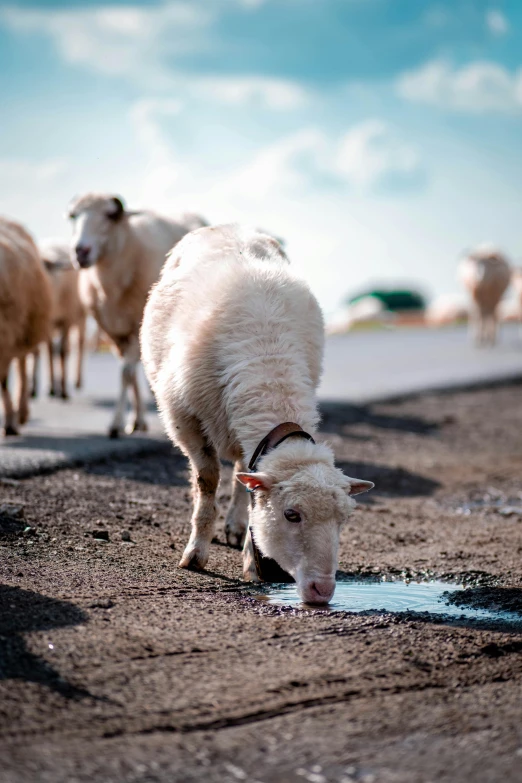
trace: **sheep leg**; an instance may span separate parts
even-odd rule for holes
[[[26,356],[18,358],[19,387],[18,392],[18,420],[21,425],[27,423],[29,416],[28,393]]]
[[[234,466],[232,481],[232,491],[231,502],[227,513],[225,525],[225,531],[228,545],[239,549],[243,545],[248,519],[248,493],[245,487],[240,482],[236,480],[236,473],[245,471],[245,466],[242,460],[238,460]]]
[[[52,335],[47,343],[48,352],[49,368],[49,396],[55,396],[55,386],[54,363],[54,351],[53,340]]]
[[[494,313],[489,316],[489,342],[492,347],[496,344],[498,337],[498,322],[497,317],[495,313]]]
[[[5,435],[18,435],[17,423],[15,410],[13,406],[11,396],[8,387],[8,367],[4,372],[4,373],[0,383],[2,399],[4,410],[4,429]]]
[[[120,395],[116,407],[115,413],[112,424],[109,431],[109,438],[116,438],[120,436],[124,430],[124,422],[128,401],[128,390],[132,385],[136,376],[136,370],[140,355],[139,352],[139,343],[137,337],[130,337],[124,341],[120,341],[120,345],[119,349],[122,356],[121,381]]]
[[[86,319],[82,318],[78,325],[77,365],[76,372],[76,382],[75,386],[77,390],[83,387],[83,367],[85,347],[86,325]]]
[[[63,326],[60,344],[60,364],[61,380],[60,384],[61,392],[60,396],[64,400],[70,399],[67,390],[67,367],[69,352],[69,327]]]
[[[137,431],[147,431],[148,427],[145,418],[145,408],[142,396],[140,391],[137,372],[135,372],[131,382],[131,388],[134,396],[135,408],[134,417],[129,423],[126,430],[129,434]]]
[[[251,537],[248,534],[245,539],[243,550],[243,574],[245,581],[258,582],[260,581],[255,564],[254,554]]]
[[[220,466],[216,450],[206,439],[202,432],[198,420],[192,419],[181,435],[177,430],[177,442],[189,458],[191,467],[194,508],[191,521],[192,529],[190,537],[180,562],[180,567],[202,569],[206,566],[217,514],[216,493],[219,481]]]
[[[109,432],[109,438],[118,438],[124,430],[124,421],[128,400],[128,388],[132,371],[124,360],[122,367],[120,395],[117,402],[115,413]]]
[[[476,307],[470,317],[470,332],[476,347],[480,347],[483,343],[483,319],[479,310]]]
[[[36,348],[32,355],[33,358],[32,365],[31,386],[30,393],[31,398],[36,398],[38,395],[38,379],[39,373],[40,353],[40,349]]]

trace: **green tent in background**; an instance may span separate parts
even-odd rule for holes
[[[374,289],[349,297],[346,301],[346,305],[352,305],[365,298],[374,298],[382,302],[384,309],[391,312],[417,311],[426,309],[426,301],[423,295],[416,291],[404,289],[405,290],[392,290]]]

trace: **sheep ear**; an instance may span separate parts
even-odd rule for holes
[[[115,196],[111,199],[113,203],[113,210],[106,215],[113,221],[118,221],[123,215],[125,210],[123,202],[119,197]]]
[[[348,491],[348,494],[352,496],[366,492],[372,489],[376,485],[372,482],[355,478],[348,477],[350,484]]]
[[[266,491],[270,490],[272,485],[272,481],[267,474],[258,472],[260,473],[236,473],[236,479],[246,487],[250,492],[258,489]]]

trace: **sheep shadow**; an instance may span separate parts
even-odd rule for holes
[[[396,497],[430,496],[441,486],[439,482],[401,467],[391,467],[372,463],[340,461],[336,459],[336,465],[347,475],[374,482],[376,486],[369,495],[364,494],[357,497],[358,503],[372,504],[372,496],[380,495]]]
[[[185,456],[172,446],[170,442],[157,442],[155,448],[140,452],[140,460],[135,460],[133,454],[125,453],[118,455],[112,455],[110,459],[86,464],[83,469],[85,473],[96,476],[104,476],[118,478],[151,485],[172,487],[177,486],[184,486],[190,489],[189,470],[188,462]]]
[[[116,402],[115,398],[96,397],[90,401],[93,407],[108,410],[114,410]],[[148,398],[143,401],[145,409],[148,413],[154,414],[158,414],[158,408],[154,399],[155,398]]]
[[[374,412],[371,405],[356,405],[344,402],[328,401],[321,401],[320,406],[321,418],[320,433],[341,434],[353,437],[346,429],[352,425],[364,423],[376,428],[425,435],[429,435],[436,431],[439,426],[436,422],[413,416],[382,414]]]
[[[134,457],[149,453],[173,451],[169,441],[141,433],[112,440],[105,435],[90,433],[75,433],[70,435],[22,434],[19,438],[0,441],[0,452],[4,458],[0,470],[0,476],[13,476],[20,478],[51,472],[64,468],[87,465],[112,459]]]
[[[67,699],[80,699],[91,696],[86,690],[77,687],[66,681],[49,662],[29,651],[23,637],[24,633],[50,630],[86,622],[88,617],[80,608],[69,602],[47,597],[38,593],[7,585],[0,585],[0,680],[17,679],[30,683],[37,683],[46,687]]]

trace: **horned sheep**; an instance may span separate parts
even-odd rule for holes
[[[207,224],[197,215],[185,215],[176,220],[147,211],[128,211],[119,197],[108,195],[90,193],[75,200],[70,209],[69,215],[74,224],[72,244],[77,265],[82,270],[80,276],[80,293],[82,301],[102,329],[109,337],[122,361],[120,393],[109,433],[112,438],[122,434],[129,390],[132,389],[135,405],[132,419],[126,431],[147,430],[144,406],[138,383],[137,368],[140,359],[139,344],[139,330],[147,297],[152,284],[157,281],[167,253],[183,236],[193,229]]]
[[[6,435],[18,435],[18,426],[27,422],[29,414],[26,361],[27,354],[32,353],[40,343],[48,340],[50,329],[51,305],[51,290],[37,248],[31,236],[19,223],[0,217],[0,380],[5,417],[4,428]],[[9,389],[9,369],[13,360],[17,360],[19,373],[19,396],[17,410],[13,405]]]
[[[294,275],[278,242],[269,236],[235,226],[222,226],[198,230],[181,241],[169,258],[146,306],[141,334],[143,362],[169,436],[189,458],[192,472],[194,506],[191,535],[179,565],[204,569],[207,563],[216,515],[216,498],[221,458],[234,462],[232,497],[226,520],[227,543],[238,546],[245,538],[248,517],[252,533],[245,539],[243,562],[245,579],[259,579],[254,563],[255,547],[294,578],[303,601],[326,604],[334,594],[340,529],[355,505],[352,495],[371,489],[373,483],[347,477],[334,464],[333,452],[326,444],[313,442],[319,418],[316,396],[322,361],[324,329],[321,311],[309,288]],[[252,456],[260,443],[270,446],[253,467]],[[249,513],[247,489],[252,491],[255,501]]]
[[[470,321],[470,325],[477,345],[495,344],[498,330],[498,306],[510,282],[510,266],[503,254],[492,246],[488,245],[481,245],[471,252],[462,260],[459,270],[460,279],[471,295],[473,306]]]

